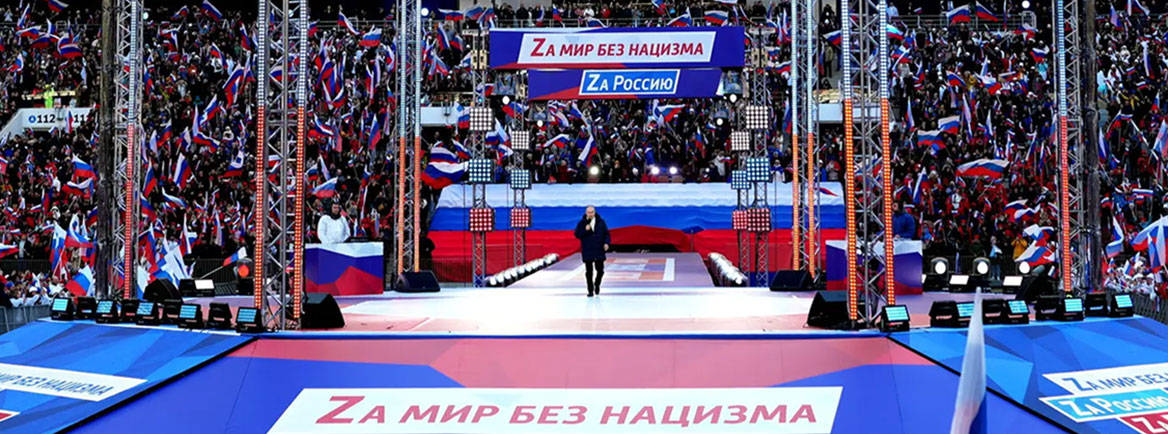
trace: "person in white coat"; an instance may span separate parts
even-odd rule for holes
[[[327,244],[344,243],[351,237],[351,231],[347,220],[341,213],[341,204],[337,201],[333,201],[329,207],[329,212],[321,216],[318,222],[317,233],[321,243]]]

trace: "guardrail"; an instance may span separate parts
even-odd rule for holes
[[[1168,299],[1159,298],[1154,300],[1149,294],[1131,293],[1134,311],[1138,315],[1150,318],[1162,323],[1168,324]]]
[[[51,312],[51,306],[47,305],[37,305],[35,306],[25,306],[10,308],[0,308],[0,334],[5,333],[33,321],[50,316]]]

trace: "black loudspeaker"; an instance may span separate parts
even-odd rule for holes
[[[804,270],[779,270],[776,274],[771,282],[770,287],[770,291],[807,291],[812,290],[813,279],[808,271]]]
[[[828,329],[847,330],[853,327],[848,317],[847,300],[847,291],[817,291],[810,308],[807,321],[807,325]],[[861,301],[860,309],[863,309]]]
[[[1022,284],[1016,294],[1015,300],[1024,300],[1031,303],[1035,302],[1040,296],[1045,295],[1055,294],[1055,288],[1050,278],[1044,275],[1037,276],[1028,276],[1024,277]]]
[[[181,299],[182,297],[177,288],[168,280],[160,279],[156,279],[148,285],[145,289],[143,298],[147,301],[151,301],[157,303],[161,303],[166,300],[171,299]]]
[[[196,297],[195,279],[181,279],[178,285],[178,289],[180,293],[183,297]]]
[[[239,278],[237,282],[236,289],[236,295],[254,295],[254,280],[251,278]]]
[[[310,329],[321,329],[340,328],[344,327],[344,319],[337,303],[332,295],[327,293],[307,293],[305,301],[301,323],[301,328]]]
[[[440,291],[440,287],[435,275],[432,271],[427,270],[418,272],[404,272],[399,275],[395,290],[398,292],[410,293],[429,292],[436,292]]]

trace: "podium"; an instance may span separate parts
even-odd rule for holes
[[[356,242],[333,244],[307,244],[305,248],[305,288],[307,292],[324,292],[335,296],[380,294],[384,292],[384,279],[383,242]]]

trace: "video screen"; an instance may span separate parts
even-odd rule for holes
[[[964,318],[968,318],[972,317],[974,310],[974,302],[963,302],[957,304],[958,312],[959,317]]]
[[[1028,304],[1023,300],[1012,300],[1008,302],[1010,313],[1014,315],[1029,315]]]
[[[181,306],[179,317],[181,319],[196,319],[196,313],[198,309],[198,305],[190,304],[185,304]]]
[[[256,322],[256,318],[259,311],[253,308],[239,308],[237,316],[237,323],[251,323]]]
[[[909,321],[909,315],[906,306],[894,305],[892,306],[887,306],[885,310],[887,317],[887,321],[891,322]]]

